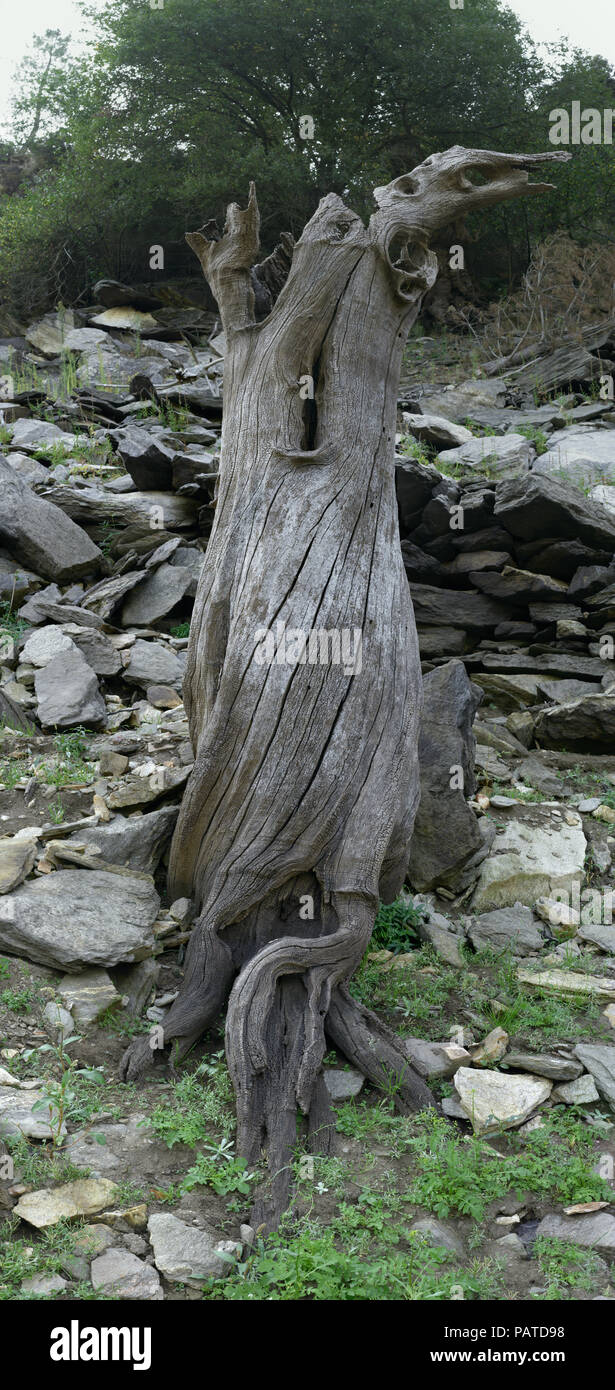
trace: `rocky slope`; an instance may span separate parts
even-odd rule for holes
[[[158,1137],[143,1139],[141,1099],[114,1085],[114,1067],[129,1032],[158,1025],[178,986],[193,904],[165,899],[165,857],[193,756],[180,695],[190,614],[215,506],[224,344],[210,315],[153,314],[108,285],[101,306],[46,316],[22,341],[1,344],[0,703],[0,965],[7,986],[0,1086],[0,1137],[54,1149],[53,1185],[41,1194],[22,1154],[0,1186],[0,1203],[31,1232],[82,1216],[91,1240],[50,1287],[24,1287],[17,1296],[69,1296],[76,1280],[124,1298],[196,1297],[205,1277],[222,1277],[239,1249],[255,1239],[220,1199],[184,1191],[172,1216],[160,1195],[164,1179],[187,1171],[189,1149],[175,1161]],[[609,1206],[613,1171],[612,1117],[615,1106],[615,939],[610,893],[615,805],[615,411],[591,389],[610,349],[602,334],[602,356],[542,363],[540,400],[567,374],[566,393],[535,405],[520,374],[477,379],[401,402],[396,467],[402,549],[415,607],[425,678],[421,747],[422,796],[412,846],[409,877],[420,941],[370,952],[372,1001],[401,1022],[392,981],[420,969],[449,979],[450,1008],[439,998],[429,1025],[406,1034],[409,1057],[443,1088],[443,1109],[462,1134],[527,1133],[566,1106],[598,1126],[601,1196],[572,1216],[552,1208],[492,1212],[488,1250],[506,1260],[508,1287],[527,1298],[540,1275],[534,1260],[520,1276],[536,1234],[615,1254],[615,1216]],[[501,1000],[491,998],[494,1028],[455,984],[455,972],[497,972],[504,958],[518,999],[566,1000],[587,1009],[587,1028],[564,1030],[541,1048],[536,1031],[512,1027]],[[105,1076],[105,1111],[95,1106],[78,1125],[57,1108],[55,1060],[39,1050],[71,1036],[81,1065]],[[328,1083],[341,1104],[357,1092],[359,1080],[333,1066]],[[147,1202],[117,1201],[137,1172],[147,1187]],[[530,1233],[525,1243],[496,1223],[515,1214]],[[463,1224],[450,1237],[461,1265],[469,1258]],[[15,1007],[26,978],[34,1013]],[[165,1080],[151,1083],[154,1100],[169,1089]]]

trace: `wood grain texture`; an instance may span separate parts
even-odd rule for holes
[[[258,209],[253,185],[245,212],[231,204],[222,236],[213,223],[188,237],[219,304],[226,340],[222,443],[217,507],[192,619],[184,695],[196,759],[177,822],[170,861],[170,893],[196,898],[200,914],[189,945],[184,983],[165,1021],[165,1041],[184,1053],[220,1012],[228,998],[227,1055],[237,1097],[238,1151],[254,1164],[266,1148],[272,1179],[257,1203],[259,1221],[273,1226],[288,1199],[297,1107],[311,1119],[310,1134],[329,1142],[331,1121],[321,1079],[326,1031],[376,1085],[396,1073],[401,1108],[433,1103],[428,1089],[411,1068],[393,1035],[343,990],[370,940],[379,897],[391,902],[403,884],[419,790],[417,750],[422,684],[413,610],[400,550],[393,462],[398,384],[405,339],[437,274],[437,258],[429,248],[430,232],[471,210],[548,187],[527,182],[533,164],[562,155],[507,155],[455,147],[375,192],[377,209],[367,225],[334,194],[324,198],[293,249],[289,240],[263,265],[272,310],[257,322],[251,269],[258,256]],[[256,658],[258,632],[289,630],[361,633],[361,668],[353,673],[339,661],[261,664]],[[146,1040],[137,1040],[124,1056],[123,1075],[133,1080],[151,1058]],[[314,918],[302,920],[299,900],[309,894],[314,902]],[[303,400],[299,385],[309,376],[314,382],[314,400]]]

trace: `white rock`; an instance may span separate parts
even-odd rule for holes
[[[454,1082],[461,1104],[476,1133],[487,1133],[500,1129],[515,1127],[523,1123],[537,1107],[549,1097],[552,1089],[552,1082],[525,1074],[514,1074],[468,1068],[460,1068],[455,1075]]]
[[[485,912],[493,908],[512,906],[516,901],[531,907],[537,899],[571,893],[573,884],[583,881],[586,844],[580,815],[570,812],[565,818],[551,804],[524,806],[505,823],[502,833],[497,835],[488,858],[483,862],[476,890],[472,902],[472,910]]]

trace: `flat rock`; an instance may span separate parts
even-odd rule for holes
[[[158,912],[159,898],[152,881],[146,878],[121,876],[110,872],[82,869],[69,869],[52,873],[24,885],[0,899],[0,949],[50,967],[63,969],[73,973],[89,965],[107,967],[122,962],[133,962],[151,954],[154,943],[152,926]]]
[[[585,1215],[568,1216],[552,1213],[543,1218],[536,1231],[536,1236],[571,1242],[576,1245],[601,1251],[610,1256],[615,1255],[615,1217],[604,1211]]]
[[[454,1075],[461,1065],[469,1065],[471,1060],[467,1049],[451,1042],[447,1043],[434,1043],[418,1038],[404,1037],[403,1046],[414,1068],[425,1078],[439,1078],[446,1079]]]
[[[160,1213],[150,1216],[148,1225],[156,1266],[168,1281],[183,1283],[191,1287],[199,1287],[203,1280],[212,1276],[219,1277],[229,1272],[229,1264],[218,1252],[220,1247],[224,1248],[225,1242],[206,1231],[189,1226],[171,1214]]]
[[[361,1091],[365,1079],[363,1074],[351,1068],[347,1069],[326,1067],[323,1073],[326,1087],[330,1097],[334,1100],[340,1101],[353,1098]]]
[[[74,645],[69,637],[57,625],[49,624],[35,630],[26,640],[20,654],[20,659],[38,668],[44,667],[55,657],[63,652],[71,650]]]
[[[93,969],[82,972],[78,976],[66,977],[58,984],[58,992],[79,1027],[85,1027],[94,1022],[109,1009],[120,1005],[122,997],[118,992],[108,974],[103,969]]]
[[[192,583],[192,575],[190,571],[167,563],[162,563],[144,578],[142,582],[131,590],[122,607],[121,620],[123,626],[148,626],[169,613],[185,596]]]
[[[489,856],[481,866],[479,881],[472,902],[473,911],[486,911],[493,908],[512,906],[519,903],[531,906],[540,897],[557,897],[559,892],[570,892],[573,884],[583,881],[586,843],[581,816],[569,810],[564,814],[547,804],[517,805],[509,812],[501,833],[497,835]]]
[[[15,1215],[38,1229],[43,1229],[56,1224],[61,1220],[90,1215],[100,1211],[109,1206],[117,1190],[116,1186],[110,1179],[80,1179],[53,1189],[40,1189],[21,1196],[14,1210]]]
[[[16,558],[39,575],[49,579],[68,582],[99,570],[103,563],[102,553],[84,531],[51,502],[39,496],[0,457],[0,487],[2,494],[2,511],[0,515],[0,544],[5,545]]]
[[[185,663],[178,654],[159,642],[138,639],[130,649],[130,660],[124,671],[125,678],[129,683],[138,685],[145,689],[151,685],[158,684],[167,685],[180,691],[185,667]]]
[[[67,845],[85,843],[99,848],[103,859],[107,862],[125,867],[138,872],[153,873],[170,841],[178,814],[177,806],[166,806],[149,813],[127,817],[117,813],[109,823],[84,827],[65,840]]]
[[[454,1083],[462,1106],[476,1133],[484,1133],[520,1126],[536,1108],[548,1098],[553,1085],[549,1080],[522,1075],[461,1067],[455,1074]]]
[[[526,540],[542,539],[546,536],[568,537],[612,555],[615,545],[615,517],[599,504],[588,501],[576,487],[557,478],[533,470],[529,476],[500,482],[496,488],[495,518],[514,536]]]
[[[574,1048],[575,1054],[593,1077],[600,1092],[609,1103],[611,1108],[615,1109],[615,1047],[607,1044],[599,1044],[581,1043]]]
[[[615,957],[615,925],[583,925],[583,913],[580,928],[578,932],[578,939],[598,946],[600,950]]]
[[[7,838],[1,838],[0,843],[0,894],[5,894],[12,891],[26,878],[33,868],[36,857],[36,840]]]
[[[615,745],[615,693],[587,694],[541,710],[536,719],[536,736],[541,746],[551,748],[586,749],[603,744],[609,752]]]
[[[153,1301],[161,1301],[164,1296],[159,1276],[156,1270],[128,1250],[120,1248],[112,1248],[107,1250],[92,1261],[90,1278],[94,1289],[100,1290],[118,1300]]]
[[[580,1063],[571,1058],[561,1058],[557,1056],[545,1054],[535,1055],[513,1050],[506,1054],[506,1064],[514,1070],[526,1071],[539,1076],[558,1082],[574,1081],[581,1075],[582,1067]]]
[[[535,972],[526,967],[518,967],[517,977],[520,982],[531,988],[552,990],[560,994],[586,995],[595,997],[599,1000],[615,1000],[615,979],[589,975],[576,971],[551,968]]]
[[[43,1091],[36,1089],[26,1090],[2,1085],[0,1089],[0,1137],[18,1137],[22,1135],[27,1138],[36,1139],[51,1139],[57,1127],[51,1124],[56,1118],[49,1109],[33,1110],[33,1106],[44,1100]],[[62,1123],[61,1130],[62,1135],[66,1135],[66,1126]]]
[[[502,602],[520,605],[545,600],[564,602],[567,594],[567,585],[554,578],[507,565],[500,572],[492,571],[485,572],[475,571],[470,574],[470,582],[482,592]]]
[[[508,477],[528,472],[532,452],[529,440],[523,435],[511,433],[503,436],[472,437],[457,447],[446,449],[438,454],[436,461],[438,465],[446,466],[455,465],[480,471],[488,469],[490,474],[506,473]]]
[[[63,650],[37,671],[35,678],[35,688],[38,705],[37,713],[42,726],[49,728],[70,728],[83,725],[95,727],[103,727],[107,717],[105,702],[100,692],[96,675],[79,648],[69,639],[70,647]]]
[[[615,466],[615,432],[611,430],[585,427],[576,429],[572,427],[554,433],[549,440],[549,449],[535,460],[534,472],[545,474],[556,474],[580,487],[601,483],[605,472],[612,473]]]
[[[459,627],[471,632],[489,632],[508,617],[508,611],[504,605],[473,591],[444,589],[422,584],[411,584],[411,594],[417,624],[432,626],[452,626]]]
[[[517,902],[510,906],[494,910],[469,919],[467,927],[468,937],[476,950],[491,949],[497,951],[510,950],[513,955],[521,957],[534,954],[544,947],[544,939],[530,908]]]
[[[552,1099],[562,1101],[567,1104],[574,1105],[591,1104],[597,1102],[600,1097],[593,1076],[585,1074],[574,1080],[555,1087],[552,1093]]]
[[[458,446],[475,441],[471,431],[462,425],[455,424],[441,416],[403,412],[402,419],[405,428],[413,437],[446,450],[455,450]]]

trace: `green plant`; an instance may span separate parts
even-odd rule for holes
[[[406,952],[418,941],[416,928],[426,915],[425,909],[415,908],[413,904],[400,898],[391,904],[380,903],[369,948],[386,949],[396,954]]]
[[[0,995],[0,1002],[13,1013],[25,1013],[29,1011],[31,1002],[34,997],[34,991],[28,987],[21,990],[6,989]]]
[[[546,1288],[541,1297],[550,1300],[556,1300],[564,1298],[570,1290],[579,1291],[602,1289],[608,1285],[608,1278],[601,1259],[594,1250],[581,1248],[569,1241],[538,1236],[534,1243],[532,1254],[537,1261],[546,1280]]]
[[[219,1195],[225,1196],[235,1192],[248,1196],[256,1177],[256,1173],[248,1171],[248,1166],[245,1160],[234,1156],[230,1142],[224,1139],[219,1145],[204,1144],[204,1152],[199,1153],[196,1162],[186,1174],[179,1187],[181,1193],[192,1191],[196,1186],[203,1185],[209,1186]]]
[[[41,1088],[41,1097],[32,1107],[33,1112],[40,1112],[48,1122],[53,1145],[58,1147],[62,1143],[66,1118],[90,1118],[91,1106],[85,1103],[76,1079],[83,1078],[93,1086],[99,1087],[104,1084],[104,1076],[99,1068],[78,1068],[72,1058],[67,1056],[66,1049],[81,1040],[77,1034],[67,1039],[62,1038],[57,1045],[45,1044],[35,1049],[30,1049],[23,1054],[24,1061],[28,1061],[34,1053],[41,1055],[48,1054],[56,1065],[58,1076],[45,1078]]]
[[[171,1148],[177,1143],[183,1143],[191,1147],[206,1144],[210,1137],[209,1126],[215,1126],[226,1138],[234,1131],[235,1121],[232,1086],[221,1052],[211,1058],[201,1063],[194,1073],[185,1076],[172,1086],[170,1095],[166,1100],[155,1107],[147,1122],[158,1137]]]
[[[171,628],[171,635],[177,638],[185,638],[189,636],[190,630],[190,622],[184,622]]]

